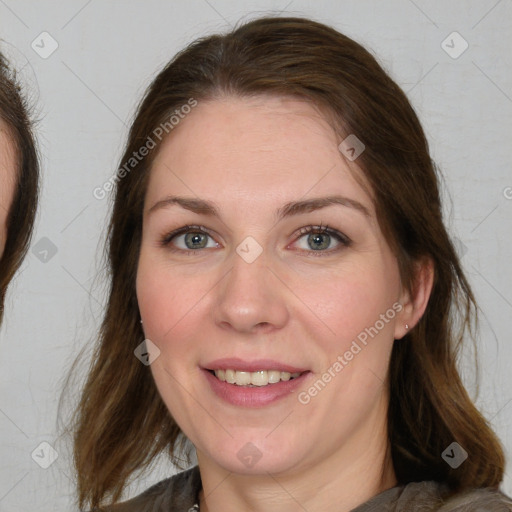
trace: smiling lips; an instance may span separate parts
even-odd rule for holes
[[[269,364],[262,364],[262,362],[246,364],[241,368],[232,362],[228,363],[223,363],[224,369],[217,366],[209,366],[216,369],[202,368],[203,374],[212,391],[224,402],[238,407],[251,408],[265,407],[291,396],[301,387],[312,373],[308,371],[288,371],[291,367],[282,369],[282,365],[277,365],[274,361]],[[256,365],[256,369],[252,370],[247,368]]]
[[[216,377],[221,381],[240,386],[265,386],[269,384],[274,384],[283,381],[287,381],[296,378],[300,376],[300,372],[296,372],[292,373],[284,371],[274,370],[261,370],[254,372],[242,371],[230,369],[218,369],[213,371]]]
[[[206,369],[217,377],[221,381],[238,386],[259,387],[295,379],[307,370],[294,367],[272,360],[255,360],[250,362],[237,358],[227,358],[213,361],[207,365]]]

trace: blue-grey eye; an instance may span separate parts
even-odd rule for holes
[[[329,253],[345,246],[350,246],[350,240],[338,231],[325,226],[316,227],[314,226],[308,226],[301,229],[298,238],[299,241],[305,239],[305,244],[299,243],[299,248],[308,252]],[[337,242],[334,247],[330,247],[333,241]],[[332,250],[325,250],[329,248]]]
[[[307,241],[311,248],[315,250],[325,249],[329,247],[331,239],[330,235],[326,233],[315,233],[308,236]]]
[[[206,247],[207,243],[208,235],[204,233],[193,232],[189,232],[184,235],[185,245],[190,249],[197,249],[197,248],[201,249]]]

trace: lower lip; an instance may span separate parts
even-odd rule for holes
[[[247,407],[262,407],[270,404],[295,392],[304,382],[311,372],[306,372],[296,378],[264,386],[246,387],[228,383],[220,380],[208,370],[203,369],[203,372],[213,391],[223,400],[233,405]]]

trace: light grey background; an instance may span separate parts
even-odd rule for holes
[[[233,0],[147,1],[54,1],[0,0],[0,36],[3,50],[14,60],[38,104],[38,135],[44,165],[40,210],[31,252],[8,295],[4,325],[0,332],[0,511],[75,511],[69,448],[57,425],[57,407],[64,377],[80,347],[90,344],[101,319],[104,290],[98,271],[110,200],[95,200],[93,190],[114,174],[135,105],[157,70],[188,42],[207,33],[228,28],[236,21],[272,11],[313,17],[331,25],[369,47],[409,96],[422,121],[431,145],[432,156],[444,173],[447,221],[463,257],[462,261],[483,311],[479,351],[481,391],[476,401],[505,444],[508,459],[512,457],[512,380],[509,367],[512,359],[512,241],[512,174],[511,170],[512,80],[512,0],[436,1],[409,0],[311,1],[294,0],[239,2]],[[45,440],[60,454],[48,469],[40,468],[30,455]],[[455,30],[470,44],[458,58],[450,57],[440,45]],[[475,398],[475,374],[472,364],[473,352],[469,346],[461,366],[469,392]],[[161,463],[150,476],[130,488],[131,495],[171,473],[172,469]],[[502,489],[512,495],[512,466],[510,460]],[[463,42],[452,37],[446,41],[457,53]],[[45,31],[58,43],[58,49],[44,59],[52,44]],[[58,251],[52,256],[45,245],[48,238]]]

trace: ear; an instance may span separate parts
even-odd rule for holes
[[[419,321],[424,313],[428,303],[432,289],[434,278],[434,265],[431,257],[425,257],[414,264],[415,268],[415,272],[413,280],[413,290],[410,292],[402,286],[399,302],[403,307],[400,313],[397,317],[394,336],[395,339],[400,339],[408,333]],[[408,325],[408,329],[404,326]]]

